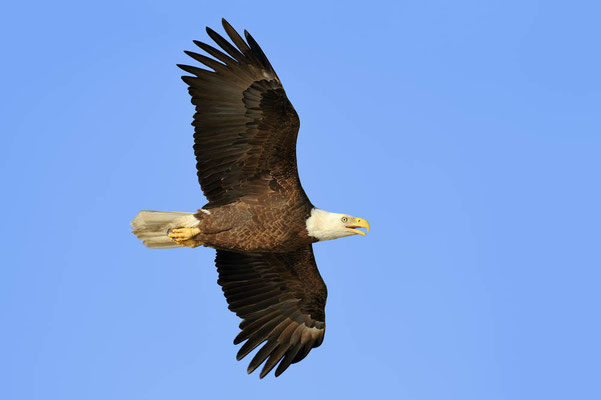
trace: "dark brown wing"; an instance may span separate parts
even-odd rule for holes
[[[243,319],[240,325],[241,331],[235,339],[234,345],[246,341],[237,354],[238,361],[258,346],[265,343],[250,362],[247,373],[252,372],[266,360],[260,375],[261,379],[279,363],[274,375],[279,376],[290,364],[302,360],[312,348],[317,347],[322,343],[325,331],[325,307],[327,290],[315,263],[312,246],[307,246],[290,253],[243,254],[218,250],[216,260],[219,276],[218,282],[222,287],[230,309]]]
[[[182,76],[183,81],[188,84],[193,103],[196,107],[193,124],[195,128],[195,142],[194,149],[197,161],[197,174],[203,191],[209,202],[205,209],[227,204],[243,196],[263,193],[277,186],[285,189],[300,188],[296,163],[296,142],[299,126],[299,120],[296,112],[287,97],[279,79],[263,52],[251,36],[245,30],[245,42],[227,22],[222,20],[225,30],[235,47],[209,27],[206,31],[222,50],[200,42],[194,42],[215,59],[191,52],[186,53],[213,71],[184,65],[178,67],[196,76]]]

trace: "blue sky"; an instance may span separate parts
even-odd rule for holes
[[[0,21],[3,60],[0,64],[3,196],[2,265],[0,272],[0,399],[106,399],[293,398],[488,399],[600,399],[600,369],[601,187],[601,105],[600,4],[592,1],[455,1],[345,2],[186,2],[34,2],[5,4]],[[229,312],[217,283],[213,249],[147,250],[130,233],[129,222],[139,209],[192,211],[206,203],[196,181],[192,148],[192,107],[175,63],[190,62],[182,50],[194,50],[193,39],[207,40],[205,25],[220,29],[220,17],[225,17],[238,29],[248,29],[266,51],[302,121],[297,151],[303,186],[317,207],[368,218],[373,228],[369,234],[315,245],[316,259],[329,290],[326,337],[323,345],[279,378],[246,375],[246,362],[235,362],[238,317]]]

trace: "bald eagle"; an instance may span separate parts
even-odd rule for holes
[[[299,179],[296,160],[296,143],[299,126],[299,119],[274,69],[253,37],[245,31],[245,40],[223,19],[223,26],[232,43],[207,26],[207,33],[220,49],[198,41],[193,42],[212,57],[189,51],[185,53],[211,70],[185,65],[177,65],[192,76],[183,76],[194,105],[194,151],[199,182],[208,203],[195,213],[152,211],[140,211],[132,222],[133,232],[148,248],[166,248],[207,246],[217,250],[215,261],[221,285],[230,309],[243,319],[234,344],[244,343],[237,354],[238,361],[262,344],[247,368],[250,374],[265,361],[260,375],[261,379],[278,364],[274,375],[278,376],[292,364],[302,360],[312,348],[318,347],[324,339],[327,289],[316,266],[312,246],[316,242],[366,233],[358,228],[370,229],[367,220],[344,214],[328,212],[314,207],[305,193]]]

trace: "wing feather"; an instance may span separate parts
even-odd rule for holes
[[[271,340],[260,349],[256,354],[250,363],[247,370],[249,374],[251,373],[265,361],[271,354],[280,344],[277,341]]]
[[[244,55],[237,49],[233,46],[224,38],[208,26],[206,29],[207,34],[225,51],[233,58],[242,64],[245,60]],[[221,21],[225,24],[225,20]]]
[[[242,197],[272,192],[276,188],[296,189],[304,196],[298,175],[296,161],[296,142],[299,126],[299,119],[270,63],[256,41],[245,31],[246,42],[227,21],[223,20],[223,27],[232,43],[212,29],[207,28],[208,35],[220,49],[198,41],[193,42],[210,56],[190,51],[184,52],[208,69],[185,65],[177,65],[192,76],[181,77],[188,84],[192,104],[197,108],[194,116],[195,140],[194,149],[197,162],[197,173],[200,184],[209,203],[205,208],[213,208],[233,202]]]
[[[232,63],[235,63],[236,61],[215,48],[205,43],[195,40],[192,42],[194,43],[203,50],[212,56],[223,62],[224,64],[228,65]]]
[[[325,329],[325,316],[324,312],[327,290],[316,267],[311,244],[298,250],[287,253],[236,253],[218,250],[216,260],[219,276],[218,282],[222,287],[230,309],[243,319],[240,325],[241,330],[234,340],[235,344],[243,343],[237,354],[238,361],[258,347],[263,345],[249,364],[248,373],[252,372],[265,362],[260,377],[264,377],[268,373],[280,362],[276,372],[276,376],[282,373],[292,363],[300,361],[314,348],[319,346],[323,340]]]

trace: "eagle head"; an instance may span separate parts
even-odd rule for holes
[[[332,213],[317,208],[313,208],[310,216],[306,221],[306,228],[309,235],[321,241],[334,239],[353,235],[357,234],[365,236],[365,232],[356,228],[365,228],[369,232],[369,224],[367,220],[361,218],[357,218],[346,214]]]

